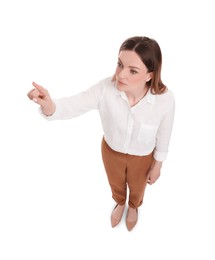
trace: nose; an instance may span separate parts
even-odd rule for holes
[[[125,69],[121,69],[119,73],[118,72],[118,77],[121,79],[123,79],[127,77],[127,73]]]

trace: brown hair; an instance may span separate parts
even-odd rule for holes
[[[152,78],[150,81],[146,82],[146,84],[150,89],[151,87],[151,92],[154,94],[161,94],[165,92],[166,88],[166,87],[162,82],[161,78],[162,56],[161,50],[157,42],[153,39],[146,37],[142,37],[136,36],[127,39],[123,42],[119,50],[119,52],[123,50],[128,50],[135,51],[145,65],[148,70],[148,72],[152,72]]]

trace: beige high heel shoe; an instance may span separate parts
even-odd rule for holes
[[[131,212],[130,207],[129,207],[127,212],[126,223],[126,224],[128,231],[131,231],[133,229],[137,222],[138,218],[138,210],[136,207],[136,215],[134,219],[132,215],[132,217],[131,219],[131,215],[128,213]]]
[[[117,204],[113,210],[111,216],[111,225],[113,228],[119,224],[121,220],[125,207],[125,203],[124,205],[119,205]]]

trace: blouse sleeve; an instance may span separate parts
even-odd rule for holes
[[[175,103],[174,96],[169,107],[162,120],[158,129],[156,140],[156,145],[154,153],[154,156],[155,160],[159,161],[163,161],[165,160],[167,156],[170,139],[172,131],[174,118],[175,110]]]
[[[79,116],[91,110],[99,108],[98,107],[101,99],[102,99],[104,91],[105,85],[102,81],[101,81],[87,89],[87,90],[75,95],[68,97],[64,97],[59,99],[55,99],[53,100],[56,106],[56,110],[52,116],[47,116],[42,113],[41,109],[39,109],[40,114],[46,119],[50,121],[52,120],[61,119],[71,119],[75,117]]]

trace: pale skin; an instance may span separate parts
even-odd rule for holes
[[[152,78],[153,74],[148,72],[146,66],[139,57],[134,51],[130,51],[124,50],[119,53],[118,64],[115,72],[115,76],[117,87],[120,91],[124,91],[128,99],[129,103],[131,107],[137,104],[143,97],[147,91],[146,82]],[[46,89],[34,82],[32,84],[34,88],[28,93],[29,99],[40,105],[42,112],[47,116],[52,115],[55,111],[55,104],[52,99],[47,89]],[[150,170],[148,173],[148,184],[153,185],[160,176],[160,171],[162,166],[162,162],[154,160],[154,161]]]
[[[116,81],[117,87],[120,91],[124,91],[128,99],[128,101],[131,107],[136,105],[146,94],[147,90],[146,82],[150,80],[153,76],[153,74],[148,72],[146,66],[139,57],[134,51],[130,51],[124,50],[119,53],[118,62],[114,77]],[[32,84],[34,88],[27,94],[29,98],[40,106],[42,111],[46,116],[50,116],[54,113],[56,108],[54,103],[49,93],[46,89],[34,82]],[[148,173],[148,184],[153,185],[160,176],[161,167],[163,162],[154,160],[151,168]],[[137,218],[137,214],[136,209],[130,208],[128,217],[132,222]],[[124,209],[124,205],[119,205],[114,212],[116,218],[121,214]]]
[[[150,80],[153,76],[153,73],[149,73],[145,65],[136,53],[137,52],[124,50],[119,53],[118,61],[118,65],[114,77],[116,81],[118,89],[125,92],[131,107],[136,105],[145,95],[147,93],[147,89],[146,82]],[[154,160],[154,161],[148,173],[148,184],[153,185],[160,176],[160,173],[162,165],[161,161]],[[134,222],[137,218],[137,212],[135,208],[129,208],[128,218],[130,222]],[[114,210],[113,215],[117,220],[124,210],[124,205],[118,205],[118,207]]]
[[[135,105],[143,98],[146,93],[148,88],[147,89],[146,82],[148,81],[153,77],[153,73],[149,73],[145,65],[136,53],[137,52],[124,50],[119,53],[118,61],[118,65],[116,69],[115,76],[116,81],[118,89],[125,92],[131,107]],[[151,168],[148,174],[148,184],[153,185],[160,176],[160,171],[162,166],[162,162],[154,160]]]

